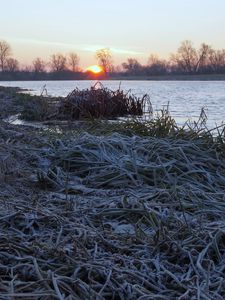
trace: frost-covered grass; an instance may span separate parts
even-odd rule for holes
[[[0,272],[1,276],[0,299],[142,299],[225,299],[225,293],[225,172],[224,127],[209,131],[205,127],[204,113],[196,123],[180,128],[166,111],[159,116],[146,122],[135,119],[118,122],[86,122],[81,126],[71,123],[66,126],[42,130],[26,127],[13,126],[0,122]]]
[[[112,124],[107,128],[95,123],[92,127],[87,126],[89,133],[79,130],[72,132],[41,132],[30,129],[1,124],[0,137],[1,143],[0,150],[1,202],[0,219],[1,295],[2,299],[16,298],[43,299],[225,299],[225,277],[224,273],[225,253],[225,183],[225,159],[222,134],[218,140],[209,136],[209,132],[198,135],[195,131],[174,132],[154,134],[136,134],[131,134],[131,128],[112,133]]]

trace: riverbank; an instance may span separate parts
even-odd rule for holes
[[[91,80],[102,80],[100,81],[109,80],[124,80],[133,81],[131,80],[138,81],[195,81],[225,81],[225,74],[201,74],[183,75],[179,74],[175,75],[174,74],[162,75],[129,75],[124,73],[122,74],[113,74],[105,76],[106,75],[90,75],[86,76],[84,72],[80,74],[71,74],[68,76],[64,74],[60,74],[52,76],[48,74],[41,75],[37,76],[35,75],[33,76],[29,74],[29,76],[18,76],[20,75],[12,76],[8,76],[0,75],[0,82],[3,81],[58,81]]]
[[[2,122],[6,117],[23,111],[26,98],[17,94],[18,90],[9,88],[0,88],[1,119],[0,124],[0,233],[1,280],[0,291],[1,299],[167,299],[225,299],[225,277],[224,273],[225,257],[225,206],[224,202],[225,186],[225,169],[224,132],[220,128],[217,138],[200,128],[200,123],[195,127],[184,130],[178,127],[169,115],[164,115],[154,120],[142,123],[135,120],[123,123],[102,122],[98,121],[86,122],[82,125],[71,121],[65,126],[51,124],[48,128],[35,128],[28,126],[18,126]]]
[[[225,74],[203,74],[183,75],[176,75],[173,74],[169,75],[164,75],[140,76],[136,75],[132,76],[113,76],[108,80],[136,80],[161,81],[225,81]]]

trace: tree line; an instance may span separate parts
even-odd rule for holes
[[[137,58],[130,57],[118,67],[113,64],[113,57],[111,51],[107,48],[97,50],[95,56],[98,64],[102,67],[104,75],[109,77],[114,75],[129,76],[154,76],[165,75],[220,74],[225,74],[225,49],[218,50],[214,49],[209,45],[202,43],[200,47],[196,49],[191,41],[185,40],[180,45],[176,52],[170,55],[169,59],[163,59],[154,54],[150,55],[146,64],[144,65],[139,62]],[[84,79],[88,78],[88,74],[82,71],[80,67],[80,58],[74,51],[67,54],[56,53],[51,56],[49,61],[45,61],[39,57],[35,58],[30,66],[21,67],[19,61],[12,56],[12,50],[10,44],[4,40],[0,40],[0,80],[31,79]]]
[[[192,41],[184,40],[178,48],[176,53],[170,55],[169,59],[160,59],[157,55],[151,54],[146,65],[141,65],[136,58],[128,58],[126,62],[122,64],[124,70],[129,74],[138,75],[138,74],[153,75],[161,75],[178,74],[182,75],[189,74],[187,75],[202,74],[225,74],[225,49],[219,50],[215,50],[209,45],[202,43],[199,49],[194,48]]]

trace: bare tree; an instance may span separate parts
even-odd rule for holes
[[[148,59],[148,66],[151,66],[159,63],[160,60],[158,55],[156,54],[150,54],[149,58]]]
[[[19,63],[17,59],[12,58],[8,58],[6,61],[6,63],[5,70],[9,72],[15,72],[19,70]]]
[[[112,72],[113,69],[112,56],[109,48],[103,48],[105,49],[101,49],[97,50],[96,55],[96,57],[100,66],[102,67],[105,73],[109,73]]]
[[[45,63],[41,58],[37,57],[33,62],[33,68],[35,73],[41,73],[45,72],[46,68],[46,64]]]
[[[177,53],[171,56],[171,60],[174,62],[181,71],[190,73],[195,71],[198,60],[198,55],[196,50],[193,46],[192,42],[188,40],[186,40],[182,42],[180,47],[178,48]]]
[[[78,72],[79,70],[79,60],[80,60],[78,55],[75,53],[71,52],[70,54],[69,52],[68,59],[69,70],[70,68],[72,72]]]
[[[139,73],[142,67],[140,63],[139,63],[137,59],[133,58],[129,58],[128,57],[127,62],[122,63],[122,65],[123,69],[127,71],[129,73],[135,75],[135,74]]]
[[[177,53],[171,56],[171,60],[177,68],[179,70],[183,72],[194,73],[196,73],[202,70],[203,68],[207,63],[211,49],[211,47],[203,42],[202,44],[198,50],[195,49],[191,41],[186,40],[182,42],[180,47],[178,48]]]
[[[208,58],[209,62],[208,63],[210,67],[213,72],[217,72],[219,73],[223,71],[225,71],[225,49],[219,50],[210,49],[209,53],[209,57]]]
[[[1,71],[5,71],[6,66],[7,62],[7,60],[11,54],[11,48],[10,46],[6,41],[2,40],[0,42],[0,69]]]
[[[155,54],[151,54],[149,57],[148,62],[146,69],[147,73],[148,73],[152,75],[157,75],[166,74],[168,70],[168,64],[166,60],[159,58],[159,56]]]
[[[67,60],[66,56],[62,55],[64,54],[56,53],[58,54],[53,54],[51,57],[51,67],[53,72],[58,72],[65,71],[66,69],[66,64]]]
[[[25,65],[21,68],[21,72],[27,73],[31,73],[33,70],[32,66],[28,65]]]
[[[114,72],[119,73],[123,72],[122,71],[122,66],[120,65],[118,65],[114,67]]]
[[[200,49],[198,51],[198,58],[195,68],[195,72],[198,72],[202,68],[207,65],[209,57],[209,55],[212,49],[210,46],[204,43],[202,43]]]

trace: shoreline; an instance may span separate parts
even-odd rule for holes
[[[140,81],[138,80],[155,81],[225,81],[225,74],[223,75],[169,75],[149,76],[136,76],[124,77],[112,78],[112,80],[135,80]]]
[[[120,81],[225,81],[225,74],[213,74],[211,75],[204,74],[200,75],[163,75],[141,76],[135,75],[137,76],[129,76],[111,75],[113,76],[107,78],[95,76],[90,78],[90,77],[85,78],[83,77],[70,78],[64,77],[55,78],[41,77],[39,79],[31,78],[33,79],[28,78],[24,78],[20,79],[17,76],[13,79],[0,79],[0,84],[1,86],[1,82],[7,81],[11,82],[16,81],[90,81],[97,80],[105,81],[109,80],[116,81],[116,80]]]

